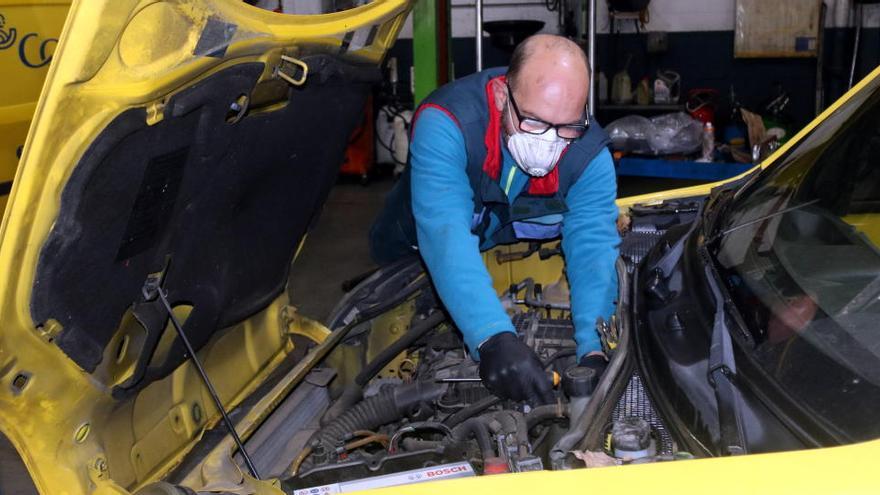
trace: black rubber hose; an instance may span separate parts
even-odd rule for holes
[[[356,326],[382,314],[404,302],[409,297],[421,290],[430,287],[430,279],[423,275],[420,263],[412,257],[385,267],[369,277],[360,285],[344,296],[333,310],[327,321],[327,327],[335,331],[338,327]],[[404,287],[399,287],[397,283],[390,287],[385,287],[398,278],[411,276]],[[363,309],[358,309],[358,306],[367,306]],[[354,315],[354,322],[348,320]],[[392,274],[385,276],[386,271]]]
[[[515,434],[519,454],[523,456],[528,455],[528,427],[524,416],[521,412],[509,410],[495,412],[493,416],[495,420],[501,423],[506,432]]]
[[[379,427],[396,421],[410,414],[419,407],[431,403],[439,397],[446,390],[443,385],[427,382],[415,382],[392,389],[384,390],[375,396],[363,400],[347,410],[319,431],[316,435],[320,442],[328,449],[335,449],[345,438],[349,434],[357,430],[373,430]]]
[[[351,384],[347,385],[340,396],[325,413],[322,419],[322,424],[327,425],[363,398],[363,387],[395,357],[408,348],[420,338],[439,324],[446,320],[445,314],[440,311],[436,311],[423,320],[419,320],[412,324],[407,332],[378,355],[364,367]]]
[[[342,393],[330,407],[325,412],[321,419],[321,426],[327,426],[335,419],[363,398],[363,387],[362,387],[353,382],[344,388]]]
[[[461,409],[444,420],[444,424],[451,428],[480,413],[492,406],[498,403],[501,399],[495,396],[489,396]]]
[[[418,291],[430,285],[430,281],[426,276],[415,280],[401,290],[391,299],[385,300],[378,304],[367,308],[360,312],[353,323],[358,324],[371,320],[380,315],[401,304]]]
[[[393,343],[381,352],[369,363],[365,367],[355,378],[355,383],[363,387],[395,357],[411,346],[428,332],[438,325],[446,320],[446,315],[441,311],[436,311],[423,320],[419,320],[412,323],[408,331]]]
[[[453,432],[453,439],[457,441],[464,441],[468,439],[472,436],[476,439],[478,445],[483,459],[485,460],[495,456],[488,427],[484,420],[480,418],[470,418],[459,425]]]
[[[385,390],[374,396],[358,403],[339,416],[320,431],[319,440],[328,448],[335,448],[344,438],[348,434],[357,430],[372,430],[382,425],[393,422],[401,417],[398,407],[394,402],[393,390]]]
[[[569,415],[568,407],[555,404],[544,405],[533,408],[525,417],[528,431],[529,431],[540,423],[553,419],[567,418]]]
[[[556,352],[543,361],[542,360],[542,364],[545,369],[551,365],[558,359],[565,357],[576,355],[576,349],[563,349]]]
[[[343,282],[341,285],[343,292],[348,293],[362,282],[377,272],[381,268],[376,267]]]

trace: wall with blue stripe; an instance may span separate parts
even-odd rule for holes
[[[799,128],[809,122],[815,114],[816,59],[737,59],[733,57],[734,31],[668,32],[668,51],[660,54],[646,54],[646,34],[600,34],[597,45],[598,68],[609,78],[609,85],[614,73],[621,69],[630,53],[633,57],[628,70],[634,85],[643,76],[654,76],[659,68],[678,71],[682,77],[682,94],[693,88],[714,88],[720,91],[719,116],[722,121],[727,111],[729,90],[732,83],[740,103],[749,108],[759,112],[763,103],[775,94],[777,84],[789,93],[791,100],[788,111],[795,127]],[[825,97],[826,106],[845,92],[848,82],[853,43],[853,30],[848,28],[832,28],[825,31],[824,63]],[[880,28],[862,29],[856,76],[857,81],[880,63]],[[460,77],[473,72],[475,68],[474,38],[453,38],[452,48],[455,76]],[[400,39],[389,55],[398,58],[401,86],[407,92],[409,87],[409,68],[412,64],[412,39]],[[487,37],[484,41],[484,63],[486,67],[505,65],[509,62],[509,54],[492,46]]]
[[[735,0],[652,0],[647,31],[667,32],[669,50],[660,54],[647,54],[645,34],[635,33],[632,26],[623,26],[624,33],[612,35],[603,0],[599,0],[597,67],[611,80],[615,72],[621,69],[628,55],[634,56],[628,71],[634,85],[644,76],[655,77],[657,69],[670,69],[681,73],[683,95],[691,88],[714,88],[720,91],[718,119],[723,123],[728,112],[728,93],[732,83],[740,101],[749,109],[760,112],[762,105],[775,94],[778,84],[792,97],[788,112],[795,130],[808,123],[815,115],[816,59],[737,59],[733,58]],[[854,36],[852,0],[824,0],[827,7],[824,51],[825,107],[844,93],[848,83]],[[473,0],[452,0],[452,51],[455,75],[459,77],[473,72],[475,65]],[[543,32],[556,32],[557,13],[546,11],[543,1],[515,0],[484,0],[484,20],[515,19],[537,19],[546,22]],[[880,6],[866,6],[855,80],[864,76],[880,63]],[[391,54],[399,61],[401,89],[408,91],[412,51],[411,28],[407,25]],[[487,38],[484,42],[484,65],[488,67],[508,64],[509,54],[492,46]],[[600,111],[599,118],[609,119],[620,115],[604,115]]]

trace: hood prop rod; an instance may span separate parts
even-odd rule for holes
[[[237,433],[235,427],[214,387],[189,340],[185,334],[181,325],[174,313],[168,300],[166,291],[162,289],[161,284],[164,276],[164,272],[149,275],[142,291],[145,300],[151,301],[157,298],[160,300],[197,371],[205,385],[215,405],[220,412],[224,423],[240,452],[251,475],[258,480],[261,478],[241,439]]]

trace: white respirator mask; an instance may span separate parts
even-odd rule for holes
[[[506,144],[512,157],[523,172],[533,177],[544,177],[552,171],[565,148],[569,144],[568,140],[559,137],[555,129],[550,128],[542,134],[531,134],[518,131],[509,136]],[[512,113],[509,98],[508,100],[508,111]]]
[[[513,158],[521,169],[528,175],[536,177],[543,177],[552,171],[563,151],[568,144],[567,140],[558,137],[555,130],[549,129],[544,134],[536,135],[520,132],[515,133],[508,138],[507,146]]]

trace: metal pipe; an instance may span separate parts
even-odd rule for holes
[[[863,13],[861,4],[856,4],[855,9],[855,22],[856,26],[854,46],[848,85],[848,89],[853,88],[856,66],[862,23],[862,15]]]
[[[827,6],[823,0],[820,6],[819,29],[818,28],[817,49],[816,80],[815,109],[815,115],[818,116],[824,108],[824,96],[825,92],[824,71],[824,45],[825,23],[827,12]]]
[[[553,309],[567,311],[571,310],[571,305],[566,303],[556,303],[546,302],[536,294],[535,283],[532,278],[527,278],[515,285],[516,293],[508,293],[515,304],[519,304],[538,309]],[[525,288],[526,293],[523,299],[516,299],[516,295]]]
[[[435,422],[415,422],[403,427],[398,430],[391,436],[388,448],[389,453],[395,453],[397,450],[398,444],[401,438],[405,435],[420,430],[437,430],[447,436],[452,436],[452,432],[450,428],[443,423]]]
[[[595,75],[596,39],[596,17],[597,11],[596,0],[589,0],[588,9],[588,24],[587,28],[588,40],[588,58],[590,74],[588,105],[588,109],[590,113],[595,113],[595,83],[596,79]]]
[[[483,69],[483,41],[482,37],[483,13],[483,0],[476,0],[475,5],[475,25],[476,71],[478,72]]]

